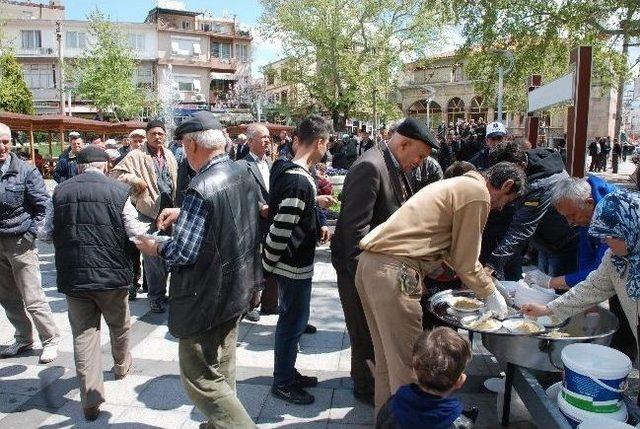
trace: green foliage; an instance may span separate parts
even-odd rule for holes
[[[17,113],[30,114],[34,114],[34,108],[32,96],[24,80],[22,68],[10,50],[4,50],[0,57],[0,110]]]
[[[83,99],[91,100],[101,114],[113,114],[117,120],[131,118],[138,115],[143,106],[143,97],[140,90],[134,85],[134,76],[138,63],[132,51],[126,44],[126,38],[120,32],[115,25],[107,21],[104,15],[97,9],[88,16],[90,39],[89,45],[81,57],[68,68],[72,78],[78,84],[74,92]]]
[[[391,96],[394,92],[397,72],[408,57],[420,56],[433,46],[443,22],[438,2],[417,0],[300,0],[293,2],[286,0],[262,0],[264,11],[262,18],[262,32],[268,38],[282,41],[284,53],[291,61],[291,65],[283,77],[286,84],[303,84],[312,99],[316,101],[331,114],[336,129],[343,129],[348,116],[372,115],[374,89],[377,97],[377,108],[383,117],[394,117],[400,114]]]
[[[513,53],[515,58],[515,68],[505,79],[505,109],[523,110],[526,104],[525,78],[533,74],[541,74],[544,83],[566,74],[569,68],[569,54],[572,48],[581,45],[592,45],[594,49],[593,80],[607,88],[617,84],[620,77],[624,78],[628,72],[626,57],[620,50],[621,40],[625,33],[631,36],[640,36],[640,3],[636,0],[481,0],[473,2],[456,2],[454,19],[462,27],[465,44],[459,54],[468,60],[466,73],[475,82],[476,90],[490,100],[496,100],[497,70],[500,64],[506,65],[505,57],[498,54],[491,54],[492,50],[507,50]],[[623,30],[621,25],[625,19],[627,23]]]

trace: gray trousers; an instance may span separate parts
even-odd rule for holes
[[[148,287],[148,298],[150,302],[157,300],[166,295],[167,287],[167,281],[168,275],[162,258],[153,256],[143,255],[143,267],[145,279]],[[139,220],[143,222],[148,223],[150,227],[147,233],[151,234],[157,231],[154,220],[139,213]]]
[[[66,297],[68,305],[68,315],[73,337],[74,357],[78,381],[79,381],[82,406],[86,408],[100,405],[104,400],[102,357],[100,342],[101,316],[103,316],[109,329],[112,356],[114,361],[113,373],[117,375],[124,375],[130,370],[132,359],[129,350],[130,317],[128,302],[128,288],[108,291],[70,293]]]
[[[9,320],[15,329],[15,338],[18,342],[30,344],[34,342],[32,319],[38,333],[39,338],[43,345],[58,343],[60,338],[59,331],[54,321],[50,307],[46,300],[41,283],[41,276],[39,266],[38,252],[34,241],[29,240],[21,235],[16,237],[0,237],[0,303],[4,309]]]
[[[248,429],[257,427],[254,423],[239,400],[236,394],[235,363],[238,324],[239,320],[233,319],[196,336],[179,340],[179,363],[182,382],[189,397],[208,420],[208,428]]]

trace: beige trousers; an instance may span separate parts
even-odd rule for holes
[[[9,320],[15,329],[15,338],[18,342],[30,344],[34,342],[33,333],[34,324],[43,345],[58,343],[60,335],[54,321],[50,307],[46,300],[41,283],[41,276],[39,266],[38,252],[34,241],[28,239],[23,236],[15,237],[0,237],[0,304],[4,309]]]
[[[130,316],[128,302],[128,288],[109,291],[81,292],[66,295],[68,305],[68,315],[73,337],[74,354],[77,376],[80,385],[81,403],[84,408],[97,406],[105,401],[104,396],[102,357],[100,343],[101,315],[109,328],[111,343],[111,349],[114,362],[113,372],[117,375],[125,375],[129,370],[132,363],[129,347]]]
[[[356,287],[360,297],[371,335],[374,348],[375,364],[375,411],[376,415],[381,407],[401,386],[416,381],[412,368],[412,348],[417,338],[422,332],[422,309],[420,303],[423,275],[409,267],[409,272],[418,275],[417,289],[410,292],[401,290],[398,278],[403,263],[395,258],[376,253],[364,252],[360,256],[355,279]]]

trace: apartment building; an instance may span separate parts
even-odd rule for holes
[[[47,4],[7,1],[2,0],[0,14],[6,20],[4,30],[5,41],[12,49],[23,68],[25,81],[33,96],[36,114],[51,114],[60,113],[60,68],[57,36],[58,28],[62,39],[62,55],[65,61],[72,61],[81,56],[91,41],[88,21],[65,20],[63,4],[59,1],[51,1]],[[157,34],[153,25],[142,23],[118,22],[116,27],[123,35],[139,62],[135,77],[135,83],[143,90],[155,90],[156,82],[155,65],[157,61]],[[65,85],[65,112],[77,115],[91,116],[97,112],[89,101],[71,97],[68,89],[74,83],[67,81]]]
[[[154,25],[157,32],[158,42],[158,84],[161,88],[170,85],[178,97],[182,108],[220,107],[230,101],[232,90],[236,82],[250,78],[251,50],[252,37],[249,32],[241,30],[236,19],[214,17],[206,13],[156,7],[149,12],[145,22]]]

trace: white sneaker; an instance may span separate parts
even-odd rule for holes
[[[43,346],[42,352],[40,356],[39,363],[50,363],[58,357],[58,344],[50,344]]]
[[[0,346],[0,357],[11,357],[15,356],[21,352],[33,349],[33,343],[16,342],[17,341],[11,344]]]

